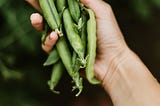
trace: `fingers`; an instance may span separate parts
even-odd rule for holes
[[[96,18],[101,18],[101,19],[107,16],[108,14],[109,16],[111,12],[112,14],[112,10],[110,6],[110,5],[105,2],[101,0],[80,0],[85,6],[93,10],[96,16]]]
[[[38,13],[33,13],[30,17],[31,23],[34,28],[41,32],[42,32],[43,28],[43,17]]]
[[[50,36],[47,36],[44,44],[42,44],[42,48],[46,53],[50,53],[50,51],[51,51],[53,46],[55,45],[57,40],[58,40],[58,36],[56,32],[52,31],[49,35]]]
[[[38,0],[25,0],[30,4],[36,9],[40,12],[41,12],[41,8],[40,8]]]
[[[58,37],[57,33],[53,31],[53,32],[50,33],[49,36],[47,36],[44,44],[42,44],[42,49],[47,53],[49,53],[50,52],[52,48],[55,44],[58,38]],[[41,32],[43,31],[43,17],[38,13],[33,13],[30,17],[31,23],[34,28]]]
[[[58,37],[57,33],[53,31],[53,32],[50,33],[49,36],[47,36],[45,41],[43,45],[42,43],[42,49],[47,53],[49,53],[52,49],[52,48],[55,44],[58,39]],[[43,31],[43,17],[38,13],[33,13],[30,17],[31,23],[33,27],[37,30],[41,32]],[[39,5],[38,0],[25,0],[29,3],[35,8],[39,11],[41,12],[41,9]]]

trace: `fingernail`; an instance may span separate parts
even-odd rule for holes
[[[36,23],[41,23],[43,19],[42,18],[38,13],[33,13],[30,18],[31,22],[35,24]]]
[[[49,38],[50,40],[54,39],[55,40],[59,39],[58,38],[57,34],[53,31],[53,32],[50,33]]]

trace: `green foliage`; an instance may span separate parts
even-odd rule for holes
[[[133,15],[137,15],[137,17],[143,20],[148,19],[153,16],[153,14],[156,8],[157,10],[160,9],[160,0],[106,0],[105,1],[110,3],[108,4],[110,4],[117,7],[118,6],[124,6],[124,8],[126,8],[129,13],[130,11]]]
[[[37,49],[38,37],[36,36],[37,34],[31,26],[29,21],[29,17],[31,13],[31,11],[33,11],[34,10],[23,1],[15,2],[16,1],[5,0],[1,0],[0,3],[0,7],[1,9],[0,14],[2,17],[1,22],[1,26],[0,33],[1,31],[1,36],[0,43],[1,41],[0,50],[0,57],[1,61],[0,65],[6,69],[10,69],[6,66],[12,67],[19,63],[17,63],[18,58],[22,57],[25,54],[32,55],[36,53]],[[2,72],[2,70],[0,67],[0,72]]]
[[[148,2],[145,1],[147,0],[133,0],[132,3],[133,7],[138,15],[144,18],[146,18],[150,16],[151,14],[151,8]]]
[[[160,9],[160,0],[151,0],[151,1],[156,7]]]
[[[41,61],[38,59],[41,52],[41,50],[39,44],[40,37],[38,32],[34,30],[35,29],[31,26],[29,18],[31,13],[35,11],[31,6],[24,1],[22,0],[15,1],[13,0],[0,0],[0,22],[1,20],[0,29],[0,33],[1,31],[0,38],[1,36],[0,43],[0,84],[1,82],[0,92],[1,96],[0,97],[0,106],[42,106],[34,99],[32,99],[31,91],[27,91],[28,88],[37,89],[41,86],[42,82],[38,82],[44,77],[42,74],[40,70],[43,70],[39,67],[41,67]],[[34,73],[37,72],[40,71],[40,73]],[[30,81],[30,83],[27,82]]]

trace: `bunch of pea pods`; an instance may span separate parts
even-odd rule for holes
[[[55,45],[55,46],[50,53],[43,65],[46,66],[52,66],[52,71],[50,81],[49,79],[48,84],[51,90],[55,93],[59,94],[59,91],[55,90],[55,88],[59,82],[61,78],[64,71],[66,70],[68,74],[71,78],[73,83],[73,86],[72,91],[77,90],[77,92],[75,96],[79,96],[81,93],[83,89],[83,79],[80,75],[79,69],[84,69],[86,78],[90,84],[99,84],[99,82],[94,76],[94,65],[96,54],[96,21],[94,13],[92,10],[86,7],[81,3],[77,0],[39,0],[39,3],[42,10],[42,14],[44,18],[46,23],[45,24],[44,31],[42,34],[42,42],[44,42],[46,37],[49,30],[55,31],[59,36],[59,38]]]

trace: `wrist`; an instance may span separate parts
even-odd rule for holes
[[[107,66],[108,65],[104,75],[101,80],[102,81],[102,85],[105,87],[106,87],[110,86],[110,82],[111,84],[113,79],[114,81],[115,76],[117,73],[121,68],[122,66],[123,68],[124,63],[127,67],[127,64],[130,64],[130,62],[129,58],[133,58],[134,56],[133,57],[133,52],[127,47],[125,48],[120,52],[116,55],[111,58],[109,59],[111,60],[107,60],[108,62]]]
[[[160,87],[156,80],[155,79],[152,75],[147,68],[135,53],[133,53],[130,49],[126,49],[122,54],[119,54],[119,56],[112,59],[110,66],[107,71],[108,71],[104,77],[102,81],[103,86],[106,91],[108,92],[111,97],[114,104],[115,105],[119,105],[128,106],[129,104],[133,104],[133,106],[137,105],[138,104],[145,105],[148,103],[145,101],[149,101],[151,97],[155,99],[154,101],[157,102],[158,100],[154,97],[159,98],[160,96],[159,91]],[[138,102],[141,101],[141,103]]]

